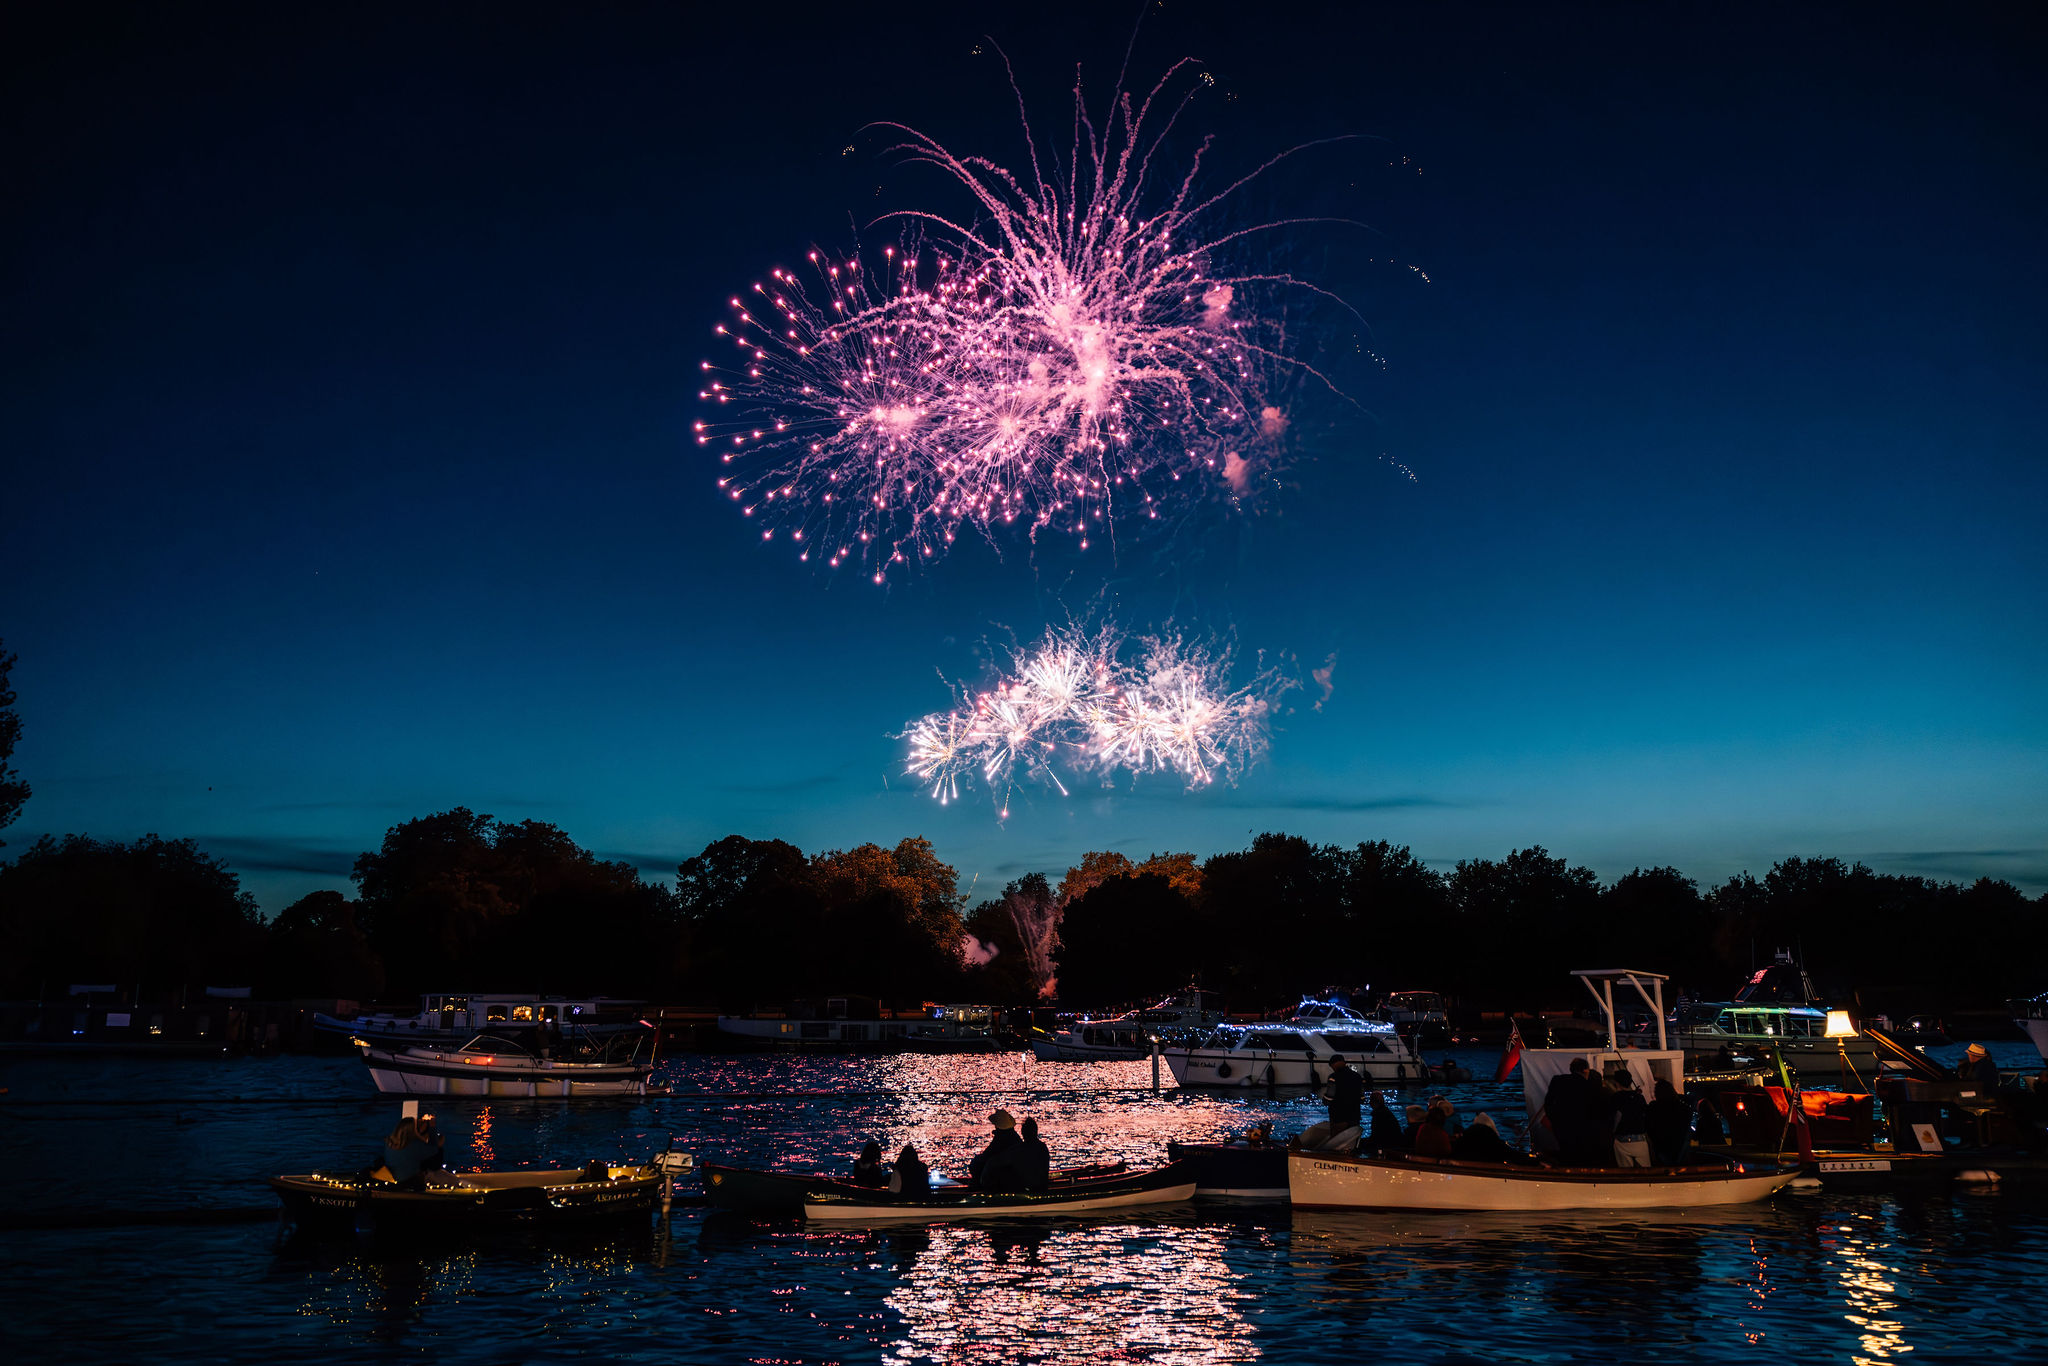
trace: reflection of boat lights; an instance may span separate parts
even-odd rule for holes
[[[1853,1226],[1841,1225],[1836,1231],[1850,1236],[1841,1239],[1842,1268],[1838,1277],[1845,1290],[1845,1321],[1858,1331],[1860,1351],[1850,1357],[1857,1366],[1870,1366],[1915,1350],[1903,1337],[1903,1322],[1890,1314],[1900,1306],[1895,1296],[1897,1270],[1886,1265],[1874,1255],[1890,1246],[1856,1237]]]
[[[1184,1230],[1173,1239],[1160,1239],[1153,1228],[1101,1224],[1057,1229],[1008,1226],[932,1228],[929,1248],[919,1252],[888,1303],[902,1315],[903,1333],[888,1355],[889,1359],[1006,1362],[1022,1359],[1091,1366],[1104,1360],[1142,1360],[1174,1366],[1252,1360],[1260,1356],[1240,1307],[1254,1298],[1224,1261],[1222,1230]]]

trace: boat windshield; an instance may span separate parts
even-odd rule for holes
[[[1385,1051],[1388,1045],[1385,1037],[1356,1033],[1342,1033],[1326,1032],[1321,1036],[1334,1052],[1363,1055]]]
[[[1309,1052],[1310,1048],[1308,1042],[1301,1034],[1289,1031],[1263,1031],[1248,1035],[1244,1047],[1264,1051]]]

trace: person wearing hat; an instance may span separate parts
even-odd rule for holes
[[[1967,1049],[1961,1080],[1973,1084],[1982,1092],[1996,1091],[2000,1082],[1998,1068],[1990,1057],[1987,1049],[1981,1043],[1971,1043]]]
[[[1016,1192],[1024,1189],[1027,1175],[1024,1169],[1025,1147],[1017,1132],[1015,1118],[1003,1109],[989,1116],[993,1131],[989,1144],[970,1162],[970,1183],[980,1189],[998,1192]]]
[[[1513,1152],[1499,1133],[1490,1115],[1482,1112],[1476,1116],[1473,1124],[1453,1139],[1452,1155],[1460,1160],[1496,1162],[1509,1162],[1513,1156]]]

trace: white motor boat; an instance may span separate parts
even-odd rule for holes
[[[965,1004],[930,1005],[920,1017],[850,1019],[844,998],[832,998],[822,1019],[801,1008],[781,1016],[717,1016],[716,1027],[721,1034],[757,1046],[781,1050],[967,1052],[993,1051],[1002,1045],[999,1014],[992,1006]]]
[[[1194,1042],[1162,1049],[1162,1055],[1180,1086],[1320,1087],[1328,1080],[1332,1056],[1341,1054],[1368,1082],[1422,1081],[1428,1075],[1427,1065],[1390,1023],[1367,1018],[1346,1006],[1330,1002],[1303,1001],[1290,1021],[1242,1025],[1219,1025]]]
[[[2044,1060],[2048,1062],[2048,992],[2032,998],[2012,1001],[2008,1004],[2013,1014],[2013,1021],[2028,1037]]]
[[[1167,1044],[1186,1044],[1207,1033],[1225,1019],[1220,1000],[1212,994],[1192,989],[1141,1010],[1103,1019],[1079,1018],[1047,1037],[1032,1038],[1031,1050],[1038,1061],[1066,1061],[1145,1058],[1151,1055],[1155,1039]]]
[[[526,1043],[479,1034],[457,1050],[431,1045],[400,1046],[355,1039],[379,1092],[484,1097],[541,1097],[580,1098],[647,1094],[655,1060],[638,1056],[647,1036],[615,1033],[603,1038],[572,1036],[564,1042],[567,1056],[537,1056]]]

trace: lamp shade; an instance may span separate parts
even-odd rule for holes
[[[1829,1010],[1826,1015],[1825,1037],[1833,1039],[1856,1037],[1857,1032],[1850,1020],[1848,1012],[1844,1010]]]

